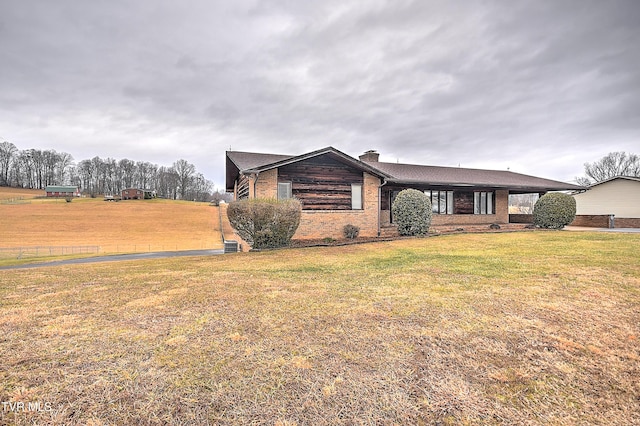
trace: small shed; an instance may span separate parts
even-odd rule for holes
[[[79,188],[76,186],[54,186],[53,185],[45,187],[46,197],[76,197],[80,196]]]

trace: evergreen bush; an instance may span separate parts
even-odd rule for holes
[[[240,237],[248,243],[254,249],[260,249],[284,247],[288,246],[300,223],[301,211],[301,203],[295,199],[279,200],[272,198],[260,198],[235,201],[230,203],[227,212],[230,223]]]
[[[534,207],[533,217],[534,225],[541,228],[560,229],[569,224],[575,219],[576,213],[576,200],[571,196],[564,193],[548,193],[538,199]]]
[[[427,234],[431,223],[432,215],[432,208],[430,199],[423,192],[413,189],[406,189],[398,193],[392,206],[393,221],[397,225],[399,234],[411,236]]]
[[[346,239],[354,239],[358,237],[360,229],[359,227],[351,224],[348,224],[343,227],[343,233]]]

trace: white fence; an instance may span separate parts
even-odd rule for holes
[[[202,242],[198,243],[188,242],[180,244],[116,244],[97,246],[99,245],[71,246],[28,246],[20,247],[0,248],[0,259],[17,259],[71,255],[86,254],[104,254],[141,253],[171,251],[222,249],[224,246],[222,242]]]

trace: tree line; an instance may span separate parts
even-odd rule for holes
[[[223,198],[223,194],[214,191],[214,185],[195,169],[194,165],[182,159],[175,161],[171,167],[161,166],[149,162],[97,157],[76,162],[70,154],[53,150],[26,149],[21,151],[12,143],[5,141],[0,143],[0,186],[5,186],[35,189],[43,189],[49,185],[74,185],[79,187],[83,193],[92,196],[100,194],[115,195],[127,188],[137,188],[153,190],[162,198],[204,201]]]

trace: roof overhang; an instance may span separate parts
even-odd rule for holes
[[[410,186],[433,187],[456,189],[474,189],[509,190],[510,193],[518,194],[535,193],[558,191],[574,191],[585,190],[586,188],[577,185],[569,184],[563,184],[559,181],[557,185],[507,185],[494,183],[476,182],[449,182],[435,181],[392,179],[392,178],[387,180],[387,183],[402,186]]]

